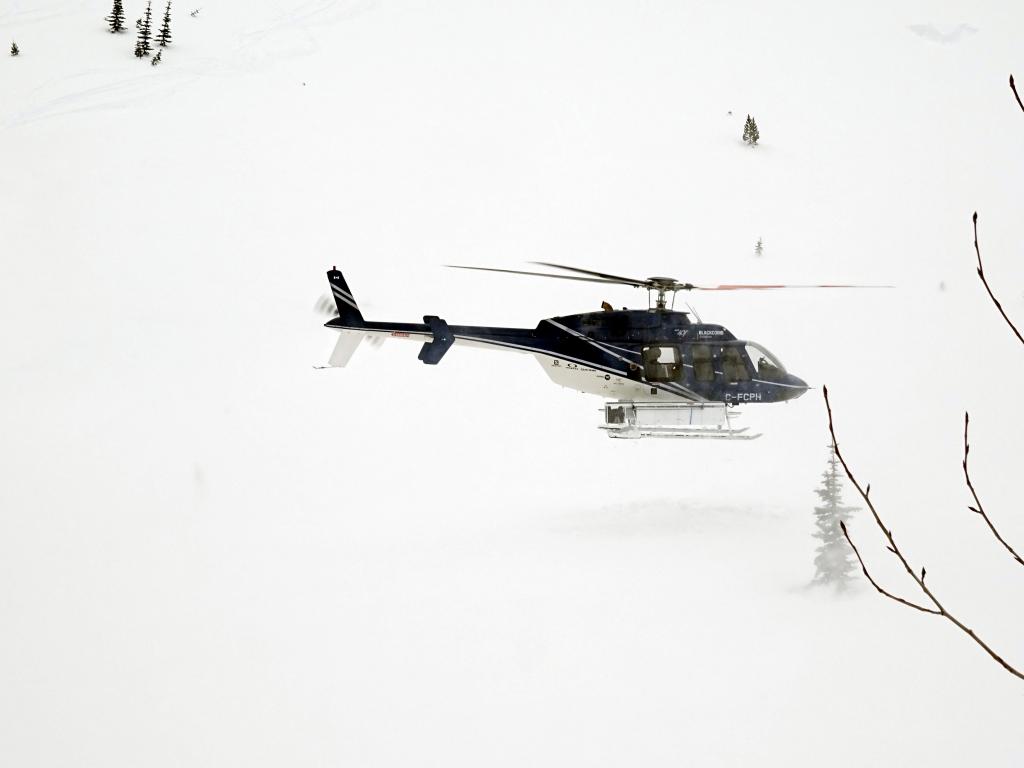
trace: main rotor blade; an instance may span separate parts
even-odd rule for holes
[[[553,263],[535,261],[530,263],[576,272],[619,282],[626,283],[638,286],[645,286],[649,281],[602,273]]]
[[[692,290],[715,291],[744,290],[796,289],[823,288],[892,288],[896,286],[888,285],[865,285],[843,284],[794,285],[752,284],[727,284],[712,287],[692,286]]]
[[[485,271],[534,276],[538,276],[559,279],[590,282],[604,284],[623,284],[633,286],[642,286],[644,283],[622,280],[602,279],[570,276],[536,272],[505,269],[478,267],[457,265],[443,265],[450,268],[456,268],[472,270]]]

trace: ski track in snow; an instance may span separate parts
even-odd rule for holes
[[[273,18],[268,24],[240,33],[231,54],[223,58],[208,58],[195,60],[184,68],[168,67],[123,79],[111,79],[112,74],[121,72],[121,68],[98,70],[75,74],[41,86],[32,92],[31,106],[0,119],[0,131],[46,119],[78,113],[127,108],[171,95],[204,76],[227,74],[244,74],[266,68],[281,61],[313,54],[320,49],[311,28],[332,25],[358,16],[374,7],[374,0],[311,0],[299,4]],[[17,20],[43,21],[69,15],[85,4],[80,2],[54,2],[31,11],[20,11],[21,3],[16,2],[12,11],[0,16],[0,22],[12,16]]]
[[[44,94],[55,90],[62,91],[61,95],[40,99],[36,106],[16,113],[0,123],[0,130],[49,118],[78,113],[124,108],[171,94],[200,76],[200,72],[180,72],[152,73],[109,83],[109,69],[72,76],[38,88],[35,93]],[[72,90],[67,90],[67,85],[77,86]],[[83,82],[92,84],[81,88]]]
[[[319,50],[319,46],[310,28],[328,26],[352,19],[374,8],[376,0],[310,0],[276,16],[268,26],[251,29],[240,34],[234,54],[223,62],[225,69],[252,72],[284,60],[313,54]]]
[[[5,9],[0,9],[0,24],[8,26],[31,24],[47,21],[67,16],[76,11],[90,5],[84,0],[52,0],[48,2],[22,2],[22,0],[12,0],[9,7]]]

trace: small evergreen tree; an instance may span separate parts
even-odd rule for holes
[[[763,242],[760,236],[755,246],[755,255],[759,257],[763,255]]]
[[[166,7],[162,22],[162,25],[157,35],[156,39],[161,47],[165,47],[171,42],[170,17],[171,2],[169,0]]]
[[[17,56],[20,54],[20,50],[15,42],[12,42],[10,50],[10,56]]]
[[[142,46],[142,42],[138,39],[135,46],[134,54],[136,57],[143,58],[145,55],[145,53]]]
[[[151,27],[151,0],[149,0],[144,16],[137,24],[139,29],[138,42],[143,56],[148,56],[151,51],[151,42],[152,38]]]
[[[852,551],[839,526],[839,521],[858,509],[843,505],[840,473],[834,447],[829,445],[830,452],[828,466],[823,474],[821,487],[815,490],[823,505],[814,508],[816,528],[814,535],[820,542],[814,562],[816,569],[812,584],[831,585],[839,591],[845,590],[849,585],[857,566]]]
[[[123,31],[125,18],[122,0],[113,0],[113,5],[111,13],[105,20],[110,24],[110,32],[115,33]]]
[[[748,113],[742,137],[744,142],[752,146],[756,145],[759,139],[759,132],[755,121]]]
[[[151,65],[155,66],[161,62],[162,50],[158,51],[151,61]]]

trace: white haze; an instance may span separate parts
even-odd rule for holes
[[[0,2],[0,45],[16,40],[22,55],[0,59],[0,764],[14,766],[1021,765],[1024,688],[950,625],[883,600],[865,584],[845,599],[805,588],[813,572],[812,505],[828,451],[821,389],[785,405],[744,407],[744,421],[765,436],[751,443],[607,440],[596,428],[601,400],[554,387],[530,357],[454,348],[436,368],[418,363],[414,343],[360,348],[347,370],[315,371],[335,341],[312,309],[337,263],[369,318],[414,322],[435,313],[453,323],[532,326],[542,317],[645,302],[639,291],[442,269],[444,263],[520,268],[530,259],[701,282],[889,282],[895,290],[700,295],[690,298],[703,318],[764,344],[810,384],[830,386],[841,443],[903,547],[947,605],[1018,666],[1024,664],[1024,575],[969,511],[959,467],[963,410],[971,409],[975,482],[1007,539],[1024,547],[1019,491],[1022,354],[975,277],[970,214],[977,209],[987,272],[1009,311],[1024,323],[1024,118],[1006,84],[1011,71],[1024,81],[1024,6],[1006,2],[349,2],[273,0],[174,6],[174,42],[156,68],[132,58],[133,37],[104,31],[109,2]],[[850,525],[881,580],[909,597],[911,588],[863,512]],[[761,128],[757,149],[739,142],[748,112]],[[127,1],[129,28],[143,5]]]

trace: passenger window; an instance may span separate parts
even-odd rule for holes
[[[724,346],[722,349],[722,369],[726,382],[731,383],[750,380],[750,374],[747,368],[743,354],[737,346]]]
[[[672,381],[678,379],[682,369],[678,347],[672,346],[651,346],[644,348],[642,354],[645,378],[650,381]]]
[[[711,347],[707,345],[694,345],[691,350],[694,373],[695,380],[699,382],[714,382],[714,371]]]

